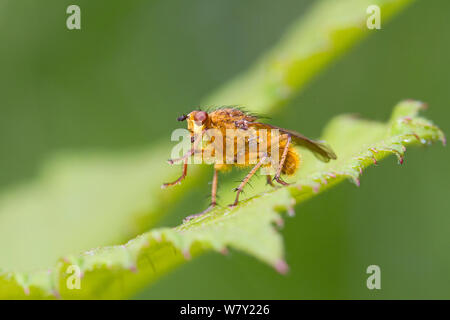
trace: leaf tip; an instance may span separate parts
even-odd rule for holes
[[[313,192],[316,194],[319,192],[320,186],[319,184],[314,184],[312,187]]]
[[[292,198],[290,201],[290,205],[289,205],[286,207],[287,213],[289,217],[294,217],[296,213],[295,214],[295,210],[294,207],[296,203],[295,199]]]
[[[52,294],[56,299],[60,299],[62,298],[59,292],[60,291],[54,290],[53,289]]]
[[[137,269],[136,265],[131,265],[128,269],[133,273],[137,273]]]
[[[275,219],[275,223],[278,228],[278,229],[282,229],[284,226],[284,220],[280,217],[279,217]]]
[[[283,275],[287,274],[289,270],[289,266],[288,265],[284,260],[280,259],[281,260],[276,261],[274,265],[275,270],[279,273]]]
[[[228,247],[223,247],[219,252],[223,255],[228,255],[229,251],[227,248]]]
[[[186,260],[190,260],[192,258],[190,253],[189,249],[184,249],[182,252],[184,257]]]

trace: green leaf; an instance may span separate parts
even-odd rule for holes
[[[269,189],[241,203],[235,208],[218,208],[204,215],[172,229],[168,228],[157,229],[143,234],[123,245],[94,249],[79,255],[68,256],[60,260],[56,267],[48,271],[27,274],[7,273],[0,276],[0,298],[11,297],[22,298],[28,295],[37,298],[59,297],[64,298],[123,298],[129,296],[178,265],[206,251],[212,250],[225,253],[228,248],[236,249],[247,253],[272,266],[281,273],[287,272],[287,265],[284,260],[283,242],[276,226],[282,223],[281,211],[291,213],[293,205],[304,201],[348,178],[359,186],[359,178],[363,169],[378,162],[390,154],[397,155],[398,162],[402,164],[406,146],[427,145],[439,140],[445,143],[445,137],[441,130],[430,121],[419,116],[418,112],[425,107],[421,102],[408,100],[401,103],[395,108],[391,118],[387,123],[364,120],[349,116],[340,116],[332,120],[325,129],[323,136],[335,149],[339,159],[326,164],[318,161],[303,151],[303,166],[296,183],[288,187]],[[69,265],[78,265],[82,275],[80,289],[68,289],[67,282],[70,276],[66,271]]]
[[[168,157],[166,146],[154,148],[148,151],[131,152],[127,154],[109,152],[78,155],[65,153],[52,158],[34,182],[3,193],[0,199],[0,242],[2,246],[0,258],[1,268],[8,269],[20,266],[22,271],[38,268],[45,268],[65,254],[103,245],[125,241],[147,230],[155,223],[164,212],[160,209],[162,204],[174,201],[185,188],[189,188],[198,176],[194,175],[180,188],[176,188],[171,192],[163,192],[160,187],[162,181],[172,174],[174,169],[164,165],[164,159]]]

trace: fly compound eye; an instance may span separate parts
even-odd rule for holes
[[[204,111],[199,111],[195,113],[194,117],[194,121],[199,122],[203,124],[205,122],[208,117],[207,113]]]

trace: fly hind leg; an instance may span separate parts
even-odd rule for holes
[[[281,176],[281,172],[284,165],[286,161],[287,153],[288,155],[289,146],[291,142],[291,136],[289,135],[287,135],[287,141],[285,146],[284,147],[282,157],[280,161],[279,166],[278,168],[275,176],[274,179],[275,180],[282,185],[285,186],[289,185],[289,184],[282,180],[280,176]]]

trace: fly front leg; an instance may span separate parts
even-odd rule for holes
[[[289,185],[289,184],[282,180],[280,176],[281,176],[281,172],[286,160],[289,147],[289,146],[291,142],[291,136],[289,135],[287,135],[287,141],[283,151],[282,157],[280,161],[279,166],[278,168],[275,176],[274,179],[275,180],[282,185],[285,186]]]
[[[161,186],[162,189],[164,189],[170,186],[173,186],[178,184],[186,177],[187,173],[188,162],[188,158],[187,157],[184,159],[183,166],[183,171],[181,176],[176,180],[172,182],[166,183]]]
[[[267,156],[263,156],[259,161],[252,169],[247,175],[241,183],[238,188],[235,189],[236,193],[237,192],[235,200],[233,204],[229,205],[229,207],[233,207],[237,205],[239,201],[239,197],[244,187],[248,182],[251,178],[256,172],[264,163],[267,159]]]
[[[181,158],[171,159],[168,160],[169,164],[174,164],[174,163],[182,160],[183,162],[183,171],[181,176],[176,180],[172,182],[163,184],[161,187],[162,189],[178,184],[186,177],[187,173],[188,161],[191,156],[195,154],[197,147],[202,139],[203,131],[196,139],[193,135],[191,138],[191,149],[184,155]]]

